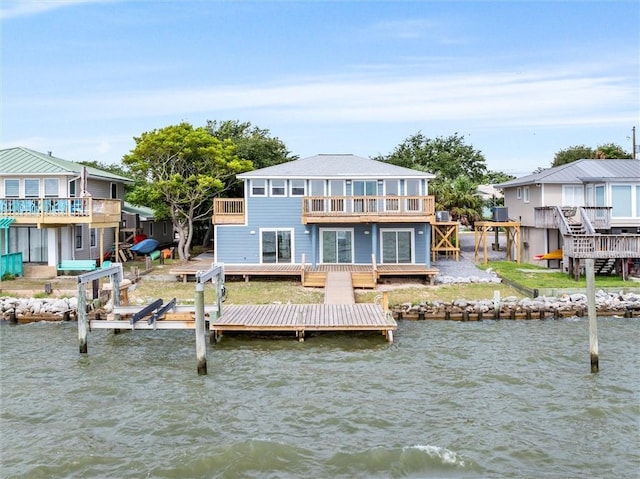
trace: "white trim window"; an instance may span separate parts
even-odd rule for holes
[[[517,187],[516,190],[516,199],[521,200],[522,198],[522,189],[521,187]]]
[[[74,227],[75,245],[75,249],[83,249],[83,226],[81,225],[77,225]]]
[[[4,182],[5,193],[5,197],[10,198],[18,198],[20,195],[20,179],[5,179]]]
[[[584,200],[585,194],[583,185],[562,185],[562,206],[584,206],[585,204]]]
[[[640,200],[637,195],[640,195],[640,186],[628,184],[612,184],[610,189],[611,193],[611,203],[612,207],[611,214],[611,218],[636,218],[640,217]]]
[[[96,230],[95,228],[91,228],[90,231],[90,247],[96,247],[97,242],[96,239]]]
[[[529,186],[525,186],[523,189],[523,202],[525,203],[529,203],[530,201],[530,193]]]
[[[291,179],[290,182],[290,196],[305,196],[306,192],[306,181],[301,179]]]
[[[261,197],[266,196],[266,180],[262,179],[250,179],[251,187],[250,189],[252,197]]]
[[[36,198],[40,196],[40,179],[25,179],[24,182],[25,193],[25,197]]]
[[[283,179],[274,179],[270,180],[270,184],[271,188],[270,192],[270,196],[275,197],[282,197],[286,196],[286,181]]]
[[[44,197],[59,197],[59,178],[44,178]]]
[[[118,198],[117,191],[118,191],[117,184],[115,183],[110,183],[110,198],[112,199],[116,199]]]

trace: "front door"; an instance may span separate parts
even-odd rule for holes
[[[414,248],[413,241],[413,230],[381,230],[382,254],[382,263],[386,263],[401,264],[399,263],[409,264],[413,263],[413,252]]]
[[[354,262],[353,257],[353,230],[331,229],[321,229],[321,263],[343,263],[348,264]]]

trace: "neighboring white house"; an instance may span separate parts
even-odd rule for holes
[[[509,218],[521,222],[522,260],[526,262],[536,262],[536,256],[562,249],[565,269],[569,267],[567,258],[588,257],[579,252],[578,239],[597,249],[603,260],[608,253],[610,258],[640,258],[640,251],[635,242],[640,234],[640,161],[628,159],[599,160],[584,159],[495,185],[503,191]]]
[[[21,253],[24,265],[47,265],[54,268],[62,259],[98,259],[114,245],[121,220],[122,202],[126,184],[132,181],[112,173],[89,167],[22,147],[0,150],[0,217],[6,230],[0,236],[0,252]]]

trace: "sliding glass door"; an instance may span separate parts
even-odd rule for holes
[[[329,229],[321,229],[321,263],[353,263],[353,230]]]

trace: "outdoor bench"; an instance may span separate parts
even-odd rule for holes
[[[57,270],[64,271],[92,271],[97,269],[96,262],[95,260],[62,260],[60,264],[57,265]]]

